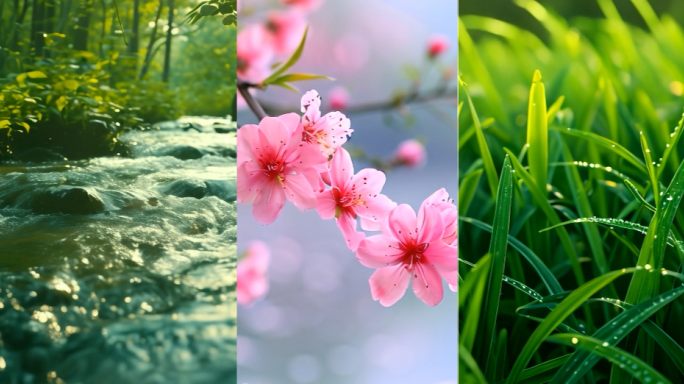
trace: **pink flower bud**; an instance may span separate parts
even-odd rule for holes
[[[412,139],[400,143],[394,155],[395,161],[396,164],[409,166],[411,167],[415,167],[424,163],[426,159],[426,152],[424,146],[419,141]]]
[[[323,0],[281,0],[281,3],[285,5],[294,7],[307,12],[314,11],[319,7]]]
[[[449,39],[442,35],[434,35],[428,39],[428,55],[430,58],[434,58],[446,51],[449,47]]]
[[[248,245],[244,258],[238,262],[237,271],[237,288],[236,293],[238,302],[243,305],[249,305],[267,294],[269,287],[267,276],[267,272],[270,261],[270,249],[266,244],[260,241],[254,241]]]
[[[333,110],[345,110],[348,106],[350,96],[348,91],[343,87],[336,87],[332,88],[328,94],[329,108]]]

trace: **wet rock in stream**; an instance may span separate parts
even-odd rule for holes
[[[236,254],[235,159],[227,154],[236,152],[235,133],[219,134],[212,128],[217,119],[186,118],[201,128],[184,130],[172,122],[162,129],[127,133],[120,138],[131,150],[132,158],[108,157],[56,163],[0,165],[0,266],[0,362],[0,384],[66,383],[71,384],[234,384],[236,377]],[[164,148],[194,148],[204,156],[182,159],[164,154]]]

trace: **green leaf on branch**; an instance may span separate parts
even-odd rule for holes
[[[278,78],[282,74],[296,63],[299,59],[303,51],[307,36],[308,32],[308,25],[305,30],[299,45],[295,51],[289,59],[279,68],[276,71],[263,81],[264,85],[272,84],[274,80]]]

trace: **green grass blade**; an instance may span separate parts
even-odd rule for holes
[[[481,57],[474,42],[464,24],[459,17],[458,24],[458,33],[459,49],[461,60],[466,60],[470,62],[470,66],[475,78],[484,88],[487,101],[491,109],[493,117],[502,124],[509,127],[512,125],[504,108],[499,91],[491,77],[484,62]]]
[[[648,175],[648,171],[643,161],[619,144],[611,140],[593,133],[569,128],[560,129],[556,128],[551,128],[567,135],[573,136],[587,140],[608,149],[612,152],[621,157],[636,167],[644,176]]]
[[[459,380],[465,382],[465,372],[464,368],[467,367],[475,378],[477,383],[482,384],[487,384],[487,381],[485,377],[482,373],[479,367],[467,348],[466,348],[461,344],[459,347],[459,354],[458,352],[459,360],[464,364],[459,364]]]
[[[487,273],[490,267],[491,258],[488,253],[479,260],[476,267],[470,271],[462,285],[464,289],[459,288],[459,309],[464,306],[465,300],[468,296],[471,297],[465,310],[466,315],[463,328],[460,334],[460,342],[468,351],[472,351],[479,324],[485,286]]]
[[[573,195],[573,199],[578,210],[579,215],[583,217],[593,217],[594,215],[590,205],[588,196],[583,186],[580,176],[569,149],[566,144],[563,144],[565,161],[574,164],[566,167],[566,173],[568,182],[568,186]],[[603,248],[601,237],[596,226],[589,223],[584,223],[583,226],[587,236],[588,241],[598,269],[602,274],[608,271],[609,267],[607,261]]]
[[[539,276],[542,281],[549,291],[550,294],[558,294],[564,292],[562,287],[552,272],[542,261],[536,254],[521,242],[515,238],[509,235],[508,240],[509,244],[521,254],[532,266]],[[460,216],[459,220],[473,225],[476,227],[491,233],[493,228],[489,225],[476,219]]]
[[[661,166],[657,170],[657,177],[659,181],[661,176],[661,175],[668,161],[673,150],[675,151],[678,143],[681,136],[682,131],[684,127],[684,113],[677,126],[672,134],[670,134],[670,139],[666,146],[662,159]],[[673,163],[675,171],[678,164]]]
[[[642,131],[640,134],[640,141],[648,172],[652,186],[654,197],[656,207],[660,199],[659,192],[657,176],[655,172],[654,166],[646,138]]]
[[[529,94],[528,109],[527,132],[528,157],[529,171],[538,187],[545,191],[546,189],[548,169],[548,137],[547,114],[545,90],[541,74],[538,70],[534,72],[533,82]]]
[[[656,208],[646,201],[636,187],[628,180],[623,180],[623,182],[627,188],[630,193],[643,205],[648,209],[653,212],[656,212]]]
[[[466,175],[461,182],[459,187],[458,206],[460,215],[466,215],[471,202],[472,202],[474,196],[480,181],[483,171],[482,169],[478,169]]]
[[[515,157],[508,149],[504,148],[504,151],[511,157],[511,161],[517,175],[524,181],[538,206],[542,209],[551,223],[555,225],[561,223],[561,221],[555,211],[546,198],[546,194],[541,191],[537,186],[530,175]],[[564,249],[572,265],[578,285],[583,285],[585,281],[583,272],[580,265],[579,261],[571,240],[565,228],[561,227],[556,228]]]
[[[655,323],[650,320],[648,320],[640,324],[654,340],[662,347],[666,354],[674,363],[681,373],[684,374],[684,349],[676,342]]]
[[[671,384],[671,381],[643,361],[625,351],[600,340],[585,335],[569,334],[556,334],[547,338],[546,341],[563,344],[587,351],[606,359],[616,364],[643,383],[648,383]]]
[[[551,124],[555,116],[561,108],[565,99],[565,97],[564,96],[560,96],[548,109],[546,116],[547,118],[547,124]]]
[[[561,356],[527,369],[522,372],[518,384],[538,384],[547,383],[552,377],[557,369],[569,359],[571,355],[567,354],[568,355]],[[496,384],[504,384],[504,381],[501,381]]]
[[[481,157],[483,161],[485,170],[493,199],[496,200],[498,181],[498,175],[490,152],[476,111],[466,85],[462,83],[462,88],[466,95],[474,124],[475,126],[477,139]]]
[[[569,316],[587,299],[617,278],[625,274],[633,272],[634,268],[609,272],[590,281],[575,290],[553,310],[539,326],[535,330],[522,349],[515,362],[507,379],[507,384],[512,384],[517,383],[522,372],[537,351],[543,342],[557,326],[561,324],[565,318]]]
[[[616,345],[624,338],[628,335],[638,326],[658,311],[684,293],[684,285],[662,294],[656,297],[640,303],[621,313],[594,333],[592,337],[602,342],[606,342],[612,345]],[[559,370],[557,374],[551,382],[551,384],[571,384],[576,382],[585,374],[590,371],[595,364],[601,359],[597,356],[585,351],[576,351],[568,362]],[[649,273],[655,274],[660,273],[658,271]]]
[[[489,364],[491,351],[495,344],[496,328],[496,320],[499,308],[499,302],[501,294],[501,289],[506,260],[507,239],[510,225],[511,207],[513,192],[510,159],[506,157],[503,164],[500,178],[493,222],[492,226],[493,230],[490,242],[489,252],[491,260],[487,286],[485,293],[485,300],[483,306],[483,330],[476,339],[475,351],[474,356],[481,366],[485,367],[485,374],[488,379],[493,379],[494,367]]]

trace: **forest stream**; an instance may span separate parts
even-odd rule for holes
[[[71,384],[230,384],[236,381],[236,215],[235,124],[223,119],[183,118],[177,121],[159,124],[152,130],[128,132],[119,138],[131,148],[132,157],[102,157],[86,160],[28,164],[0,164],[0,384],[62,383]]]

